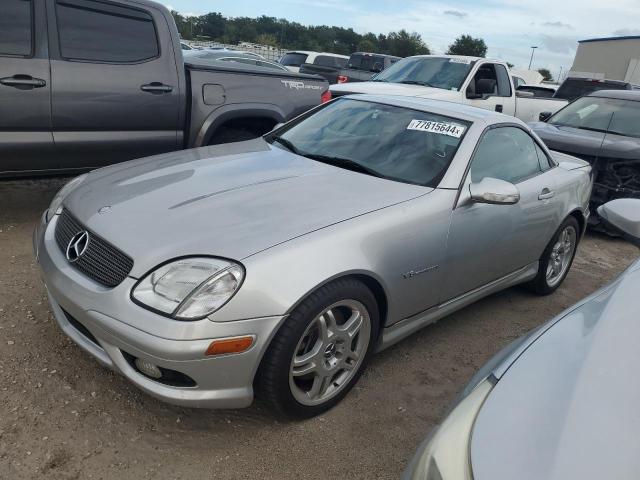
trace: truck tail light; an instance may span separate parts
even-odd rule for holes
[[[340,75],[338,76],[337,77],[337,83],[339,84],[343,83],[347,83],[349,79],[349,77],[344,75]]]
[[[332,95],[329,89],[321,95],[321,104],[323,104],[329,102],[331,99],[332,101]]]

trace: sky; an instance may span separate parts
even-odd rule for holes
[[[515,64],[515,68],[528,68],[532,46],[537,46],[531,68],[549,68],[554,76],[571,68],[578,40],[609,36],[640,35],[640,0],[617,0],[611,3],[600,0],[525,0],[517,1],[495,0],[459,0],[455,2],[438,0],[405,0],[401,2],[386,0],[278,0],[265,1],[244,0],[168,0],[167,6],[184,14],[198,15],[214,11],[230,17],[266,15],[298,22],[307,25],[334,25],[353,29],[359,33],[372,32],[378,34],[403,29],[420,34],[433,53],[444,53],[451,42],[462,33],[485,39],[488,49],[487,57],[502,59]]]

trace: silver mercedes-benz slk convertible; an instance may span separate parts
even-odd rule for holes
[[[74,179],[59,192],[35,229],[34,246],[55,317],[64,332],[102,363],[118,371],[143,390],[163,400],[184,406],[228,408],[249,406],[255,393],[281,412],[298,417],[315,415],[335,405],[357,381],[369,356],[438,319],[493,292],[524,282],[540,295],[554,292],[566,277],[589,215],[588,204],[592,182],[587,162],[548,150],[526,125],[513,117],[450,103],[412,98],[363,96],[341,98],[317,108],[255,140],[172,153],[104,168]]]

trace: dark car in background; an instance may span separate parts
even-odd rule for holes
[[[554,98],[565,99],[571,101],[595,91],[604,90],[631,90],[639,88],[627,82],[613,80],[577,77],[567,77],[562,83],[554,94]]]
[[[589,161],[593,168],[594,183],[590,206],[592,213],[599,206],[611,200],[621,198],[640,198],[640,90],[601,90],[580,98],[552,115],[541,114],[541,118],[547,120],[529,124],[550,149],[569,154]],[[590,220],[593,225],[600,223],[593,215]]]
[[[380,54],[361,52],[356,52],[350,56],[346,66],[338,64],[334,65],[308,64],[309,63],[302,64],[299,71],[305,74],[315,74],[324,77],[330,84],[369,81],[375,74],[379,73],[401,59],[402,57]]]

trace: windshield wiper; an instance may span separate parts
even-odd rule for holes
[[[404,80],[406,81],[397,82],[403,84],[415,85],[419,85],[423,86],[432,87],[433,89],[433,85],[429,84],[428,82],[413,80]]]
[[[388,80],[384,79],[373,79],[369,81],[376,82],[389,82]]]
[[[320,162],[339,167],[381,178],[389,179],[388,177],[378,172],[355,161],[349,159],[331,156],[322,155],[305,153],[303,156]]]
[[[279,143],[287,148],[291,152],[296,154],[300,154],[298,148],[291,142],[290,141],[279,136],[274,136],[276,137],[272,137],[272,140]]]

